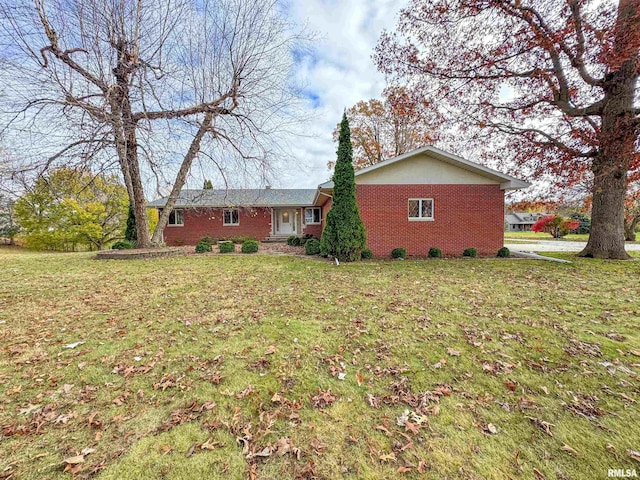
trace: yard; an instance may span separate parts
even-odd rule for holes
[[[569,234],[565,236],[558,239],[554,239],[549,233],[527,231],[529,232],[505,232],[504,235],[505,239],[528,240],[553,240],[576,241],[580,241],[587,242],[589,235],[587,234]]]
[[[96,261],[90,253],[46,254],[0,249],[0,478],[198,479],[202,478],[251,479],[376,479],[399,478],[452,479],[605,479],[609,468],[640,469],[640,339],[639,262],[606,262],[578,259],[572,264],[519,260],[455,260],[368,262],[337,267],[328,262],[282,255],[187,256],[145,261]]]

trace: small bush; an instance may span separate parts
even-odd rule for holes
[[[510,257],[510,251],[507,247],[503,247],[499,249],[497,253],[497,257],[505,258]]]
[[[258,250],[259,246],[259,242],[255,240],[247,240],[242,243],[242,245],[241,249],[242,253],[256,253]]]
[[[213,245],[217,244],[217,240],[214,238],[210,236],[206,236],[201,239],[200,238],[200,242],[203,242]]]
[[[211,243],[208,242],[203,239],[198,242],[195,247],[195,252],[198,253],[203,253],[210,252],[212,251],[212,247]]]
[[[220,253],[226,253],[235,252],[235,246],[233,242],[231,241],[223,241],[218,243]]]
[[[295,239],[297,239],[298,238],[294,235],[292,235],[287,238],[287,245],[288,245],[292,246]]]
[[[132,242],[128,240],[121,240],[114,243],[111,248],[114,249],[119,250],[132,249],[134,246]]]
[[[230,237],[226,240],[233,242],[235,244],[242,244],[247,241],[250,240],[256,241],[258,240],[254,237],[250,236],[232,236],[234,237]]]
[[[442,252],[440,248],[434,247],[429,248],[428,257],[433,258],[441,258],[442,256]]]
[[[320,252],[320,242],[316,239],[311,238],[306,240],[305,247],[305,251],[306,255],[318,255]]]
[[[405,259],[406,257],[406,249],[402,247],[398,247],[398,248],[393,249],[391,253],[392,258],[397,259]]]
[[[361,253],[361,258],[364,259],[369,259],[373,258],[373,253],[371,249],[365,248]]]
[[[300,244],[301,246],[305,246],[305,245],[309,239],[309,238],[302,237],[302,238],[298,239],[300,240]]]
[[[471,257],[473,258],[477,257],[477,250],[474,248],[466,248],[463,252],[463,256],[467,257]]]
[[[293,238],[291,244],[293,246],[300,246],[301,244],[301,239],[297,236]]]

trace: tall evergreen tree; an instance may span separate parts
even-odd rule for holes
[[[213,189],[213,185],[211,180],[206,179],[204,180],[203,189]]]
[[[134,207],[129,203],[128,215],[125,232],[125,239],[129,241],[135,245],[137,242],[137,234]]]
[[[366,245],[366,232],[360,216],[356,198],[356,189],[354,175],[354,169],[352,161],[352,148],[349,125],[345,112],[340,125],[339,142],[336,163],[333,178],[334,185],[332,206],[328,214],[321,240],[321,253],[333,256],[339,260],[347,262],[360,260],[362,251]]]

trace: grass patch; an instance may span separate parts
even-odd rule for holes
[[[358,478],[484,478],[606,478],[607,468],[639,468],[626,450],[639,450],[638,369],[640,342],[637,284],[640,263],[588,260],[554,252],[553,257],[572,259],[572,264],[531,261],[413,261],[334,265],[302,258],[283,256],[188,256],[153,260],[95,261],[90,254],[44,254],[0,248],[0,425],[0,471],[25,479],[87,477],[115,479],[166,478]],[[79,456],[84,460],[65,467],[64,460]]]
[[[504,232],[504,238],[507,239],[534,240],[574,241],[587,242],[589,235],[587,234],[569,234],[561,238],[557,239],[553,238],[550,234],[542,232]]]

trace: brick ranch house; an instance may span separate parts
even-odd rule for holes
[[[505,191],[526,188],[529,183],[430,146],[426,146],[355,172],[356,194],[361,216],[367,232],[367,245],[376,256],[388,256],[395,247],[406,247],[408,255],[426,255],[430,247],[438,247],[447,255],[461,255],[464,248],[473,247],[482,255],[494,255],[503,245]],[[310,234],[319,237],[332,202],[333,182],[326,182],[312,189],[183,190],[164,230],[164,240],[167,245],[191,245],[207,235],[218,239],[245,236],[253,237],[259,240],[283,239],[291,235]],[[162,209],[166,202],[166,197],[150,203],[149,207]]]

